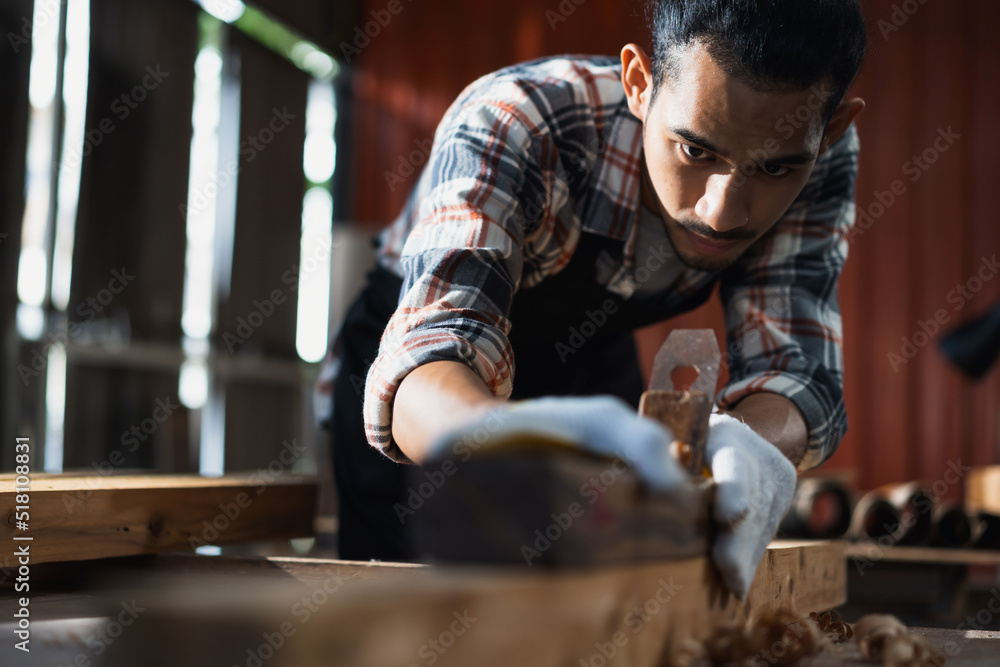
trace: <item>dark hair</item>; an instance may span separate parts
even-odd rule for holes
[[[827,123],[857,75],[862,63],[867,45],[865,22],[857,0],[651,0],[648,9],[654,49],[652,64],[654,83],[654,97],[667,76],[676,77],[682,51],[696,41],[704,44],[710,56],[731,75],[758,90],[802,90],[827,81],[832,87],[825,114]]]

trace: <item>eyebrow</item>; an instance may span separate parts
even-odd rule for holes
[[[710,140],[691,130],[686,128],[670,128],[670,131],[679,136],[689,143],[698,147],[717,154],[723,157],[728,157],[725,153],[713,144]],[[817,157],[807,150],[802,152],[794,153],[769,159],[763,163],[766,166],[778,165],[793,166],[800,166],[813,162]]]

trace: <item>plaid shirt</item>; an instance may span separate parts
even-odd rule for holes
[[[504,69],[473,82],[454,102],[438,127],[429,161],[400,216],[382,235],[379,262],[405,279],[398,308],[382,337],[380,350],[367,375],[364,415],[369,443],[395,460],[407,460],[391,437],[392,403],[400,381],[417,366],[436,360],[458,360],[473,369],[497,397],[510,397],[514,377],[508,315],[517,289],[537,284],[567,266],[582,231],[624,244],[623,259],[604,273],[607,289],[627,299],[642,285],[634,266],[640,195],[641,124],[628,110],[620,80],[620,63],[615,58],[574,56],[544,59]],[[842,390],[842,330],[835,286],[849,247],[845,237],[854,219],[853,193],[859,143],[853,128],[817,161],[813,174],[795,202],[776,225],[724,274],[684,268],[673,288],[683,312],[699,304],[690,300],[706,286],[718,281],[726,315],[729,382],[716,399],[725,408],[754,392],[773,392],[789,398],[802,412],[809,428],[808,451],[799,469],[815,468],[834,452],[847,429]]]

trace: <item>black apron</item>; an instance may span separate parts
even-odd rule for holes
[[[564,396],[616,395],[636,407],[644,387],[632,331],[678,314],[677,301],[665,293],[646,295],[636,293],[627,300],[596,282],[597,261],[604,250],[620,265],[623,243],[584,232],[569,264],[561,272],[515,294],[510,317],[512,325],[509,337],[514,354],[515,369],[511,399],[516,400],[555,395]],[[370,363],[377,355],[380,337],[397,306],[403,280],[379,266],[368,275],[369,283],[350,309],[336,343],[342,362],[334,387],[334,408],[331,422],[333,462],[339,500],[339,554],[342,559],[406,561],[416,557],[394,506],[406,506],[408,483],[407,466],[394,463],[367,443],[363,421],[363,385]],[[686,311],[707,300],[714,285],[710,283],[684,301]]]

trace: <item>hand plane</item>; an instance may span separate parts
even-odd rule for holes
[[[482,448],[470,456],[435,461],[411,471],[411,489],[427,488],[409,519],[414,548],[429,560],[456,563],[501,564],[528,566],[586,566],[707,555],[712,540],[710,510],[715,488],[705,465],[705,442],[721,356],[713,330],[675,330],[656,356],[649,388],[641,397],[639,414],[662,422],[676,437],[670,449],[692,481],[669,494],[653,492],[637,474],[620,459],[607,457],[538,436],[524,436],[517,442]],[[677,372],[689,366],[699,373],[689,389],[674,388],[683,383]],[[443,482],[438,486],[425,484],[430,475]],[[447,478],[437,474],[449,467]]]

